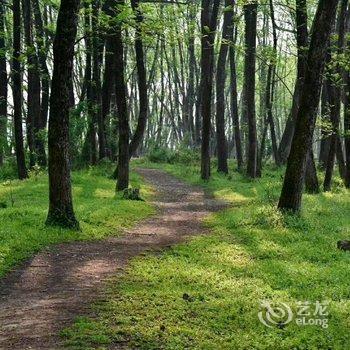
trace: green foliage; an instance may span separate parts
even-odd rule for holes
[[[165,147],[154,145],[156,146],[151,147],[148,153],[147,157],[150,162],[159,163],[167,163],[171,164],[174,163],[175,156],[174,151],[171,150]]]
[[[177,163],[189,165],[192,164],[196,164],[200,159],[200,155],[198,150],[189,148],[189,147],[183,144],[175,151],[168,148],[156,145],[155,146],[151,146],[148,153],[147,158],[150,162],[157,163],[165,163],[172,164]]]
[[[0,276],[2,276],[14,266],[35,253],[53,244],[75,240],[86,240],[99,239],[111,235],[119,235],[123,228],[131,225],[154,212],[153,208],[145,202],[127,201],[115,196],[115,183],[105,176],[107,165],[73,173],[72,179],[73,185],[73,193],[76,216],[80,223],[81,231],[69,230],[44,226],[48,208],[48,185],[47,176],[41,172],[32,175],[30,179],[25,181],[9,181],[0,183],[0,203],[4,204],[0,212]],[[131,174],[131,181],[132,185],[141,189],[142,196],[147,199],[151,197],[151,188],[145,185],[136,174]]]
[[[96,307],[98,317],[79,319],[74,326],[64,332],[68,347],[74,349],[108,349],[119,343],[127,343],[128,347],[138,349],[275,349],[281,350],[300,349],[344,349],[350,347],[349,323],[350,299],[348,284],[350,277],[350,254],[337,250],[337,241],[350,236],[349,224],[350,204],[349,194],[343,187],[338,189],[341,193],[328,193],[317,195],[305,195],[304,208],[300,216],[283,214],[276,210],[276,200],[280,192],[282,171],[267,170],[263,178],[255,181],[247,181],[240,173],[232,172],[229,177],[214,173],[209,182],[202,182],[198,176],[199,167],[179,164],[150,164],[150,166],[162,168],[192,184],[200,185],[218,197],[231,202],[233,207],[209,217],[206,221],[213,234],[195,238],[190,243],[176,246],[160,255],[151,255],[134,260],[123,278],[111,283],[107,299]],[[315,326],[301,327],[292,322],[284,328],[267,328],[259,322],[258,315],[261,300],[268,300],[286,302],[296,311],[298,301],[330,301],[329,312],[329,328],[325,329]]]
[[[11,157],[12,158],[8,158],[0,168],[0,180],[4,180],[13,179],[17,178],[17,170],[16,159]]]

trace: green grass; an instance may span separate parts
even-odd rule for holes
[[[48,177],[43,174],[33,174],[29,180],[23,181],[8,181],[0,183],[0,205],[7,208],[0,208],[0,277],[24,260],[30,257],[35,253],[53,244],[78,240],[85,240],[100,239],[107,236],[120,234],[122,228],[132,225],[137,221],[155,212],[151,205],[145,202],[127,201],[115,196],[115,182],[107,177],[108,172],[107,168],[92,168],[88,170],[74,172],[72,177],[75,212],[81,226],[81,231],[68,230],[58,228],[46,227],[45,223],[48,207]],[[134,172],[131,177],[131,182],[134,187],[141,187],[141,193],[147,200],[152,194],[152,189],[144,184]]]
[[[262,180],[250,181],[237,173],[231,173],[228,178],[215,173],[208,183],[198,179],[198,167],[154,164],[191,183],[200,184],[220,198],[224,198],[232,203],[231,208],[208,218],[207,223],[212,229],[212,235],[196,237],[190,243],[176,246],[160,255],[151,255],[134,259],[125,276],[117,282],[111,283],[108,296],[105,301],[95,305],[97,318],[79,318],[73,327],[63,332],[68,347],[74,349],[107,349],[120,342],[137,349],[296,349],[350,349],[350,288],[350,254],[338,251],[335,246],[338,239],[350,239],[350,195],[338,182],[333,192],[315,196],[305,195],[303,210],[300,216],[281,215],[275,208],[281,186],[282,171],[266,171]],[[295,313],[298,309],[298,301],[304,302],[329,301],[329,328],[325,329],[318,326],[298,326],[293,322],[283,327],[268,328],[259,322],[258,315],[261,300],[288,303]]]

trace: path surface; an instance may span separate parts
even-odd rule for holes
[[[158,250],[183,241],[190,236],[206,232],[200,221],[209,213],[224,208],[223,204],[204,194],[202,189],[188,185],[159,170],[141,169],[137,171],[158,191],[154,204],[159,208],[159,213],[149,219],[143,221],[120,237],[94,242],[79,242],[59,245],[36,256],[20,269],[13,272],[0,282],[0,349],[60,349],[62,344],[58,335],[59,331],[70,324],[76,316],[89,313],[91,303],[102,297],[108,278],[122,273],[129,259],[147,250]]]

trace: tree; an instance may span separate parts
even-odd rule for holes
[[[232,37],[233,27],[233,8],[234,2],[231,0],[225,0],[224,18],[222,32],[221,46],[217,63],[216,86],[216,95],[217,99],[216,108],[216,132],[217,144],[218,166],[218,171],[227,174],[228,170],[227,158],[228,154],[227,143],[225,132],[225,93],[226,71],[226,63],[229,46],[229,41]]]
[[[294,133],[297,114],[299,106],[300,95],[305,75],[305,67],[307,56],[307,49],[309,45],[308,30],[307,4],[306,0],[296,0],[295,23],[296,21],[296,34],[298,55],[297,70],[297,78],[294,90],[292,109],[285,128],[279,147],[279,155],[283,163],[286,163],[290,152],[291,144]]]
[[[40,130],[45,130],[47,125],[48,115],[49,102],[50,80],[50,76],[47,64],[48,39],[45,33],[43,21],[41,12],[38,0],[33,0],[34,21],[36,32],[36,40],[38,51],[39,60],[41,72],[41,95]],[[46,165],[46,161],[45,150],[41,150],[39,153],[39,161],[42,165]],[[41,158],[41,156],[45,156],[45,158]]]
[[[324,191],[330,191],[335,162],[335,157],[337,156],[340,167],[340,174],[344,179],[345,175],[345,167],[342,146],[339,135],[340,114],[341,108],[341,88],[340,84],[342,84],[342,70],[338,61],[344,50],[345,40],[346,20],[348,0],[341,0],[337,26],[338,38],[336,46],[336,52],[339,58],[335,58],[334,66],[331,70],[331,75],[328,96],[329,96],[330,116],[332,127],[332,132],[326,166],[326,171],[324,183]],[[340,77],[340,81],[336,77]]]
[[[344,122],[345,140],[346,162],[346,175],[345,184],[347,188],[350,188],[350,70],[347,72],[345,72],[345,92],[344,115]],[[350,34],[350,6],[349,4],[348,13],[348,24],[347,33],[348,35],[346,52],[348,57],[350,57]]]
[[[13,92],[13,114],[14,122],[15,142],[16,154],[18,177],[22,180],[28,177],[25,161],[25,157],[23,141],[22,112],[22,86],[21,63],[21,11],[20,0],[13,0],[13,49],[12,70]]]
[[[243,158],[241,137],[240,124],[238,108],[238,102],[237,81],[236,58],[235,50],[232,44],[229,49],[230,73],[230,90],[231,104],[231,110],[232,120],[234,131],[234,139],[236,151],[237,165],[239,170],[241,170],[243,166]],[[234,30],[232,30],[232,35],[231,39],[233,43],[235,43],[236,35],[234,35]]]
[[[41,88],[39,64],[36,47],[34,46],[33,31],[32,8],[30,0],[22,0],[23,16],[25,39],[27,51],[27,73],[28,77],[27,100],[27,116],[26,120],[27,134],[27,142],[29,147],[30,155],[29,157],[30,167],[32,167],[36,164],[38,151],[43,151],[45,147],[36,147],[41,142],[38,139],[38,133],[40,129],[40,124],[41,102],[40,98]]]
[[[248,124],[248,143],[247,166],[247,175],[252,178],[257,177],[257,134],[256,127],[255,104],[255,78],[256,56],[256,45],[257,23],[257,13],[258,5],[256,1],[253,1],[244,6],[245,28],[245,53],[244,76],[244,111]]]
[[[201,21],[201,100],[202,129],[201,160],[201,178],[207,181],[210,177],[210,143],[211,121],[212,88],[213,78],[214,50],[214,44],[220,0],[202,0]]]
[[[6,55],[5,30],[5,7],[3,3],[0,3],[0,166],[2,166],[4,162],[4,156],[7,140],[7,122],[8,90],[7,85],[8,83],[7,78]]]
[[[131,4],[133,11],[135,15],[136,26],[135,41],[135,50],[137,70],[138,83],[139,99],[139,114],[136,129],[132,138],[130,145],[130,149],[129,156],[134,156],[143,138],[147,122],[148,108],[147,82],[145,65],[144,61],[144,57],[142,37],[142,30],[143,16],[139,4],[139,0],[131,0]]]
[[[56,225],[69,228],[78,228],[79,224],[75,217],[73,206],[71,184],[69,150],[69,125],[70,103],[69,95],[72,78],[72,72],[74,52],[74,46],[77,30],[78,13],[80,0],[62,0],[58,15],[56,33],[53,46],[53,63],[54,61],[50,103],[50,114],[48,139],[49,161],[49,210],[46,225]]]
[[[290,210],[297,213],[300,210],[307,157],[308,153],[311,148],[322,83],[324,69],[330,34],[335,17],[338,0],[320,0],[318,6],[313,25],[313,29],[311,39],[308,55],[304,82],[301,95],[300,104],[297,116],[295,131],[292,142],[291,151],[288,159],[286,172],[278,207],[283,210]]]
[[[129,126],[127,105],[126,96],[126,89],[124,73],[124,51],[122,37],[122,24],[119,20],[115,27],[116,38],[115,36],[116,57],[115,65],[116,73],[115,83],[116,93],[116,100],[118,112],[119,140],[118,148],[119,150],[118,156],[117,179],[117,190],[119,191],[128,188],[129,184],[129,157],[130,153],[129,142]],[[117,5],[117,13],[120,13],[124,5],[124,0],[118,0]]]

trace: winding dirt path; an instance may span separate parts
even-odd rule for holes
[[[122,273],[129,259],[145,251],[155,251],[183,241],[193,235],[202,234],[206,231],[200,222],[209,213],[222,209],[225,205],[206,195],[201,188],[190,186],[159,170],[139,169],[138,172],[158,191],[154,203],[159,209],[158,214],[140,223],[120,237],[94,242],[80,242],[58,245],[37,255],[18,270],[11,273],[0,282],[0,349],[59,349],[62,345],[58,334],[61,329],[71,324],[77,315],[88,314],[91,303],[102,297],[108,278]]]

